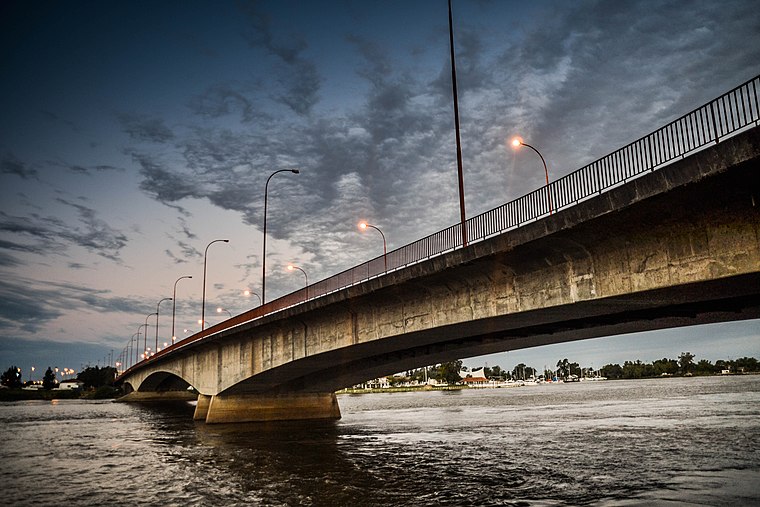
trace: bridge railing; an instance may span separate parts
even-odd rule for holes
[[[514,200],[467,220],[466,225],[470,243],[508,231],[594,196],[691,153],[760,123],[760,102],[758,94],[760,76],[756,76],[730,91],[641,138],[551,183]],[[370,279],[399,268],[431,258],[462,246],[461,224],[456,224],[366,262],[210,327],[157,353],[150,360],[205,337],[235,326]]]

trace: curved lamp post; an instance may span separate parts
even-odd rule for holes
[[[545,171],[546,184],[547,192],[547,197],[549,208],[550,215],[552,212],[552,205],[547,165],[545,160],[541,153],[537,149],[531,145],[526,143],[520,137],[516,137],[512,139],[511,144],[514,149],[517,149],[522,146],[528,147],[538,154],[543,164]]]
[[[260,306],[263,304],[261,296],[255,292],[248,289],[247,289],[243,291],[243,295],[247,297],[251,295],[252,295],[256,296],[259,300],[259,304]]]
[[[176,302],[176,291],[177,283],[182,279],[192,279],[192,276],[183,276],[177,279],[174,284],[173,295],[172,299],[173,303],[172,318],[172,344],[174,344],[176,340],[175,329]]]
[[[262,272],[262,296],[261,294],[262,305],[265,301],[265,290],[266,260],[267,216],[268,188],[269,182],[274,175],[283,172],[290,172],[294,174],[298,174],[300,173],[299,169],[282,169],[273,172],[267,179],[265,185],[264,215],[263,234]]]
[[[384,254],[383,253],[385,270],[386,272],[388,268],[387,265],[387,245],[385,236],[383,232],[378,227],[365,222],[361,222],[357,225],[360,229],[365,230],[369,227],[378,231],[382,237],[383,242]]]
[[[205,327],[205,299],[206,277],[207,257],[207,253],[210,246],[215,243],[219,242],[223,242],[227,243],[230,241],[227,239],[218,239],[210,242],[206,247],[204,253],[204,261],[203,282],[202,305],[202,316],[200,324],[201,324],[201,332]]]
[[[301,271],[304,274],[305,278],[305,283],[306,283],[305,287],[306,291],[306,299],[308,299],[308,276],[306,272],[300,267],[291,264],[286,267],[290,271],[297,270]]]
[[[148,356],[148,354],[147,353],[149,349],[147,347],[147,334],[148,324],[147,322],[150,317],[155,315],[155,316],[159,315],[155,312],[146,316],[145,326],[144,341],[144,352],[146,360]]]
[[[218,313],[226,312],[230,318],[232,317],[231,313],[228,310],[221,307],[217,307],[216,310],[217,314]]]
[[[134,334],[133,334],[130,339],[128,346],[128,357],[129,361],[127,362],[131,363],[130,366],[136,363],[137,348],[133,345],[135,337],[136,335],[138,338],[138,343],[139,341],[139,332]],[[132,363],[133,350],[135,353],[135,361],[133,362]]]
[[[163,298],[157,303],[156,322],[155,348],[156,353],[159,349],[158,346],[159,324],[159,308],[161,303],[165,301],[171,301],[174,299],[172,298]]]
[[[147,333],[147,322],[146,324],[142,324],[138,326],[137,337],[136,341],[135,354],[135,363],[139,362],[139,357],[140,355],[139,350],[139,346],[140,330],[144,327],[146,330],[146,335]],[[145,347],[144,349],[142,355],[144,359],[145,357]],[[144,346],[146,347],[147,345]]]

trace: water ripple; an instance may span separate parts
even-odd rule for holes
[[[577,384],[484,391],[403,393],[339,397],[344,419],[328,423],[245,424],[210,426],[192,421],[193,406],[187,404],[159,407],[68,400],[59,403],[31,402],[0,403],[0,481],[6,505],[135,505],[388,506],[429,505],[454,506],[635,505],[657,503],[696,504],[751,504],[760,502],[756,478],[760,468],[760,376]]]

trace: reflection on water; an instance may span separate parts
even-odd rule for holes
[[[508,389],[339,396],[343,420],[327,422],[212,425],[192,421],[193,404],[137,405],[77,401],[8,403],[0,405],[0,484],[7,504],[281,505],[622,505],[673,502],[719,504],[751,504],[760,501],[757,477],[760,467],[760,376],[549,385]]]

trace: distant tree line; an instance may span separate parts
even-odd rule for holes
[[[597,370],[591,367],[582,367],[576,362],[571,362],[566,358],[557,361],[555,370],[547,369],[542,372],[533,367],[520,363],[511,370],[504,370],[500,366],[484,367],[483,374],[487,379],[510,380],[524,380],[541,376],[545,378],[556,378],[566,380],[572,377],[587,377],[600,376],[609,379],[636,379],[669,376],[701,376],[716,375],[727,372],[734,374],[760,372],[760,361],[751,357],[744,357],[734,360],[719,360],[714,363],[704,359],[695,362],[695,356],[689,352],[682,352],[677,359],[664,358],[646,364],[640,360],[624,362],[622,366],[618,364],[608,364]],[[424,368],[409,370],[403,374],[386,378],[391,385],[398,385],[410,382],[422,382],[427,378],[450,384],[461,382],[460,372],[468,372],[461,359],[428,367],[426,373]]]
[[[717,360],[714,364],[708,360],[704,359],[694,362],[695,356],[688,352],[684,352],[676,359],[663,358],[650,363],[645,363],[639,360],[635,361],[625,361],[622,366],[618,364],[608,364],[601,368],[601,375],[611,379],[633,379],[685,375],[706,376],[720,374],[725,372],[732,373],[747,373],[760,372],[760,363],[754,357],[744,357],[734,360]]]
[[[77,380],[82,381],[84,389],[99,388],[105,386],[112,386],[117,375],[117,370],[111,366],[101,367],[97,366],[95,367],[88,367],[77,374]],[[31,381],[23,382],[20,368],[14,365],[8,368],[0,377],[0,384],[8,388],[19,389],[25,385],[33,383]],[[42,379],[42,389],[49,390],[56,388],[59,384],[56,374],[51,367],[48,367]]]

